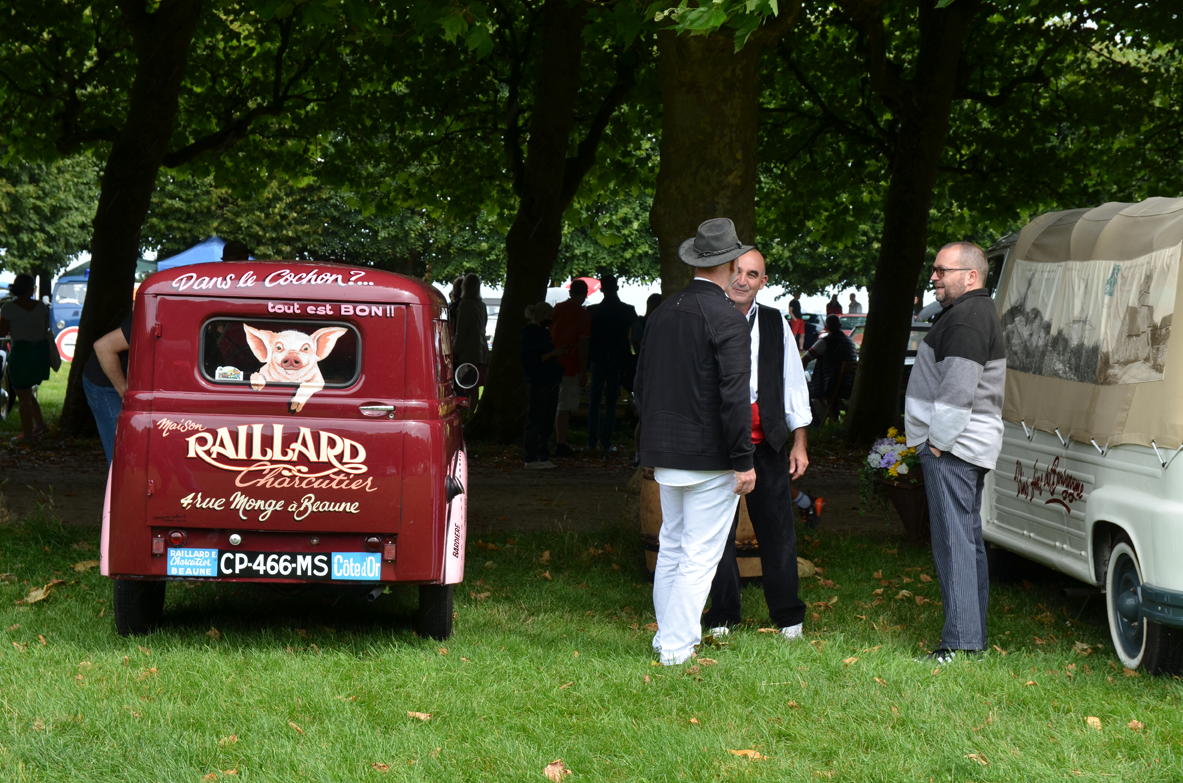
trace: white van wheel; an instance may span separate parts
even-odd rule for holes
[[[1169,627],[1147,620],[1143,616],[1139,589],[1142,584],[1140,565],[1132,545],[1124,535],[1115,540],[1109,559],[1106,575],[1106,605],[1112,639],[1119,658],[1127,669],[1136,669],[1140,666],[1152,674],[1173,674],[1183,671],[1183,629]]]

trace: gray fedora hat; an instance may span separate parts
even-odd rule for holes
[[[696,236],[680,244],[678,255],[683,262],[694,267],[713,267],[728,263],[754,248],[754,246],[743,245],[738,238],[733,222],[726,218],[718,218],[705,221],[699,225]]]

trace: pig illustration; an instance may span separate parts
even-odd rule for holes
[[[252,388],[256,390],[262,389],[267,382],[299,384],[290,404],[291,412],[299,412],[313,394],[323,388],[324,382],[318,363],[330,354],[337,341],[347,330],[342,327],[329,327],[320,329],[310,335],[292,330],[273,332],[243,324],[248,342],[254,354],[264,365],[259,371],[252,374],[250,380]]]

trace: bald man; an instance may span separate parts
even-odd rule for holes
[[[1002,415],[1006,370],[1005,346],[1000,320],[989,292],[984,287],[989,265],[983,250],[970,242],[954,242],[939,250],[930,274],[936,298],[943,308],[920,346],[906,392],[905,419],[907,446],[915,448],[923,469],[930,516],[933,558],[940,588],[945,619],[940,645],[923,661],[942,665],[963,654],[978,655],[987,647],[986,626],[989,581],[980,514],[985,473],[994,468],[1001,449],[1003,430]]]
[[[808,466],[806,430],[811,421],[810,399],[795,339],[778,309],[756,304],[756,294],[767,285],[764,257],[754,248],[737,259],[738,275],[726,293],[746,320],[750,331],[751,374],[749,383],[756,486],[747,496],[747,508],[758,540],[763,574],[762,583],[772,621],[788,642],[802,636],[805,605],[799,598],[795,527],[790,480],[800,478]],[[717,636],[729,634],[731,627],[741,622],[741,587],[735,540],[738,518],[738,509],[710,590],[711,606],[702,621]]]

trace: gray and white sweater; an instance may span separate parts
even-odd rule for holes
[[[1003,425],[1001,417],[1005,389],[1006,357],[1002,329],[993,300],[985,289],[976,289],[967,292],[942,311],[919,348],[906,393],[905,422],[907,445],[912,448],[927,441],[942,452],[949,452],[970,463],[988,469],[994,469],[1002,445]]]

